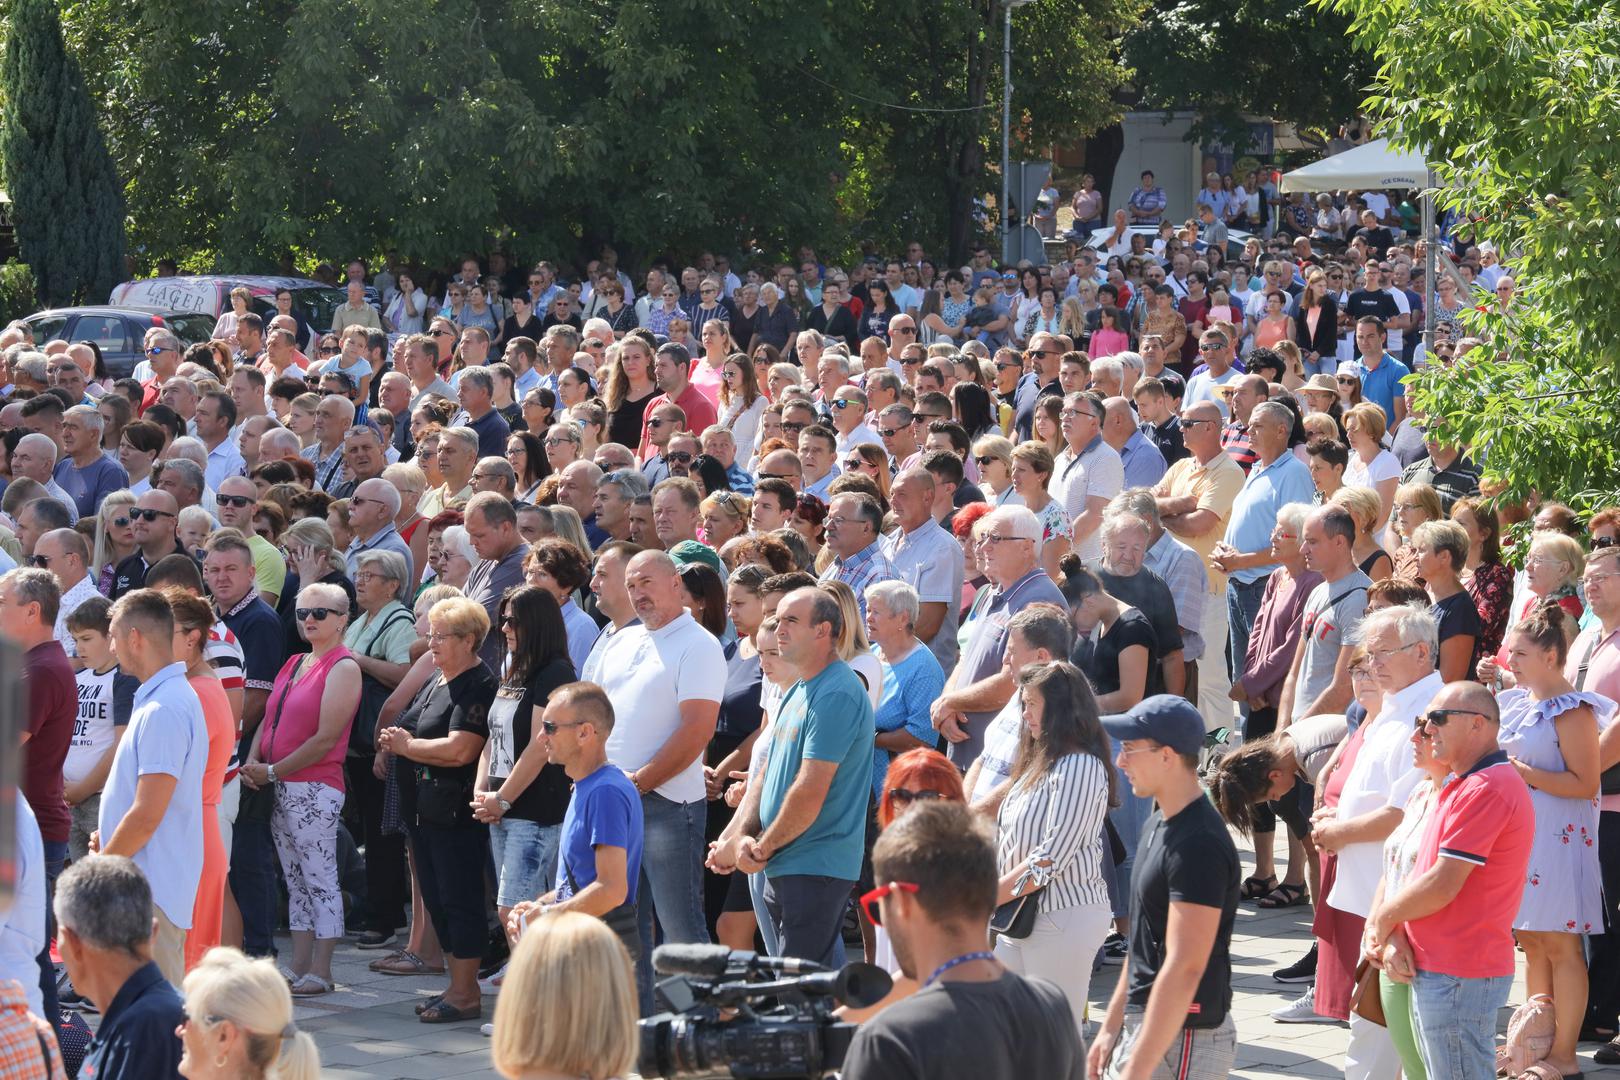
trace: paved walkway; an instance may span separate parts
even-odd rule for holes
[[[341,990],[325,997],[297,1004],[298,1023],[312,1033],[320,1046],[325,1080],[359,1080],[363,1078],[494,1078],[486,1040],[473,1022],[432,1027],[418,1022],[411,1005],[443,987],[443,978],[390,977],[369,972],[365,966],[378,955],[342,945],[333,968]],[[1240,909],[1232,949],[1235,1001],[1240,1047],[1234,1077],[1340,1078],[1347,1030],[1340,1025],[1282,1025],[1271,1020],[1267,1014],[1303,989],[1274,982],[1270,972],[1297,959],[1309,945],[1309,915],[1306,907],[1266,912],[1246,904]],[[1093,996],[1099,1009],[1112,991],[1119,968],[1103,968],[1093,980]],[[1586,1076],[1620,1079],[1620,1067],[1601,1067],[1590,1062],[1591,1045],[1582,1045]],[[485,1020],[492,1019],[494,998],[486,998]],[[1514,990],[1513,1002],[1524,1000],[1522,981]]]

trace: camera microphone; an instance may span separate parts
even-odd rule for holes
[[[657,947],[653,953],[653,968],[659,975],[685,975],[703,978],[719,978],[731,973],[748,970],[773,972],[788,975],[817,973],[825,971],[824,967],[813,962],[787,957],[773,957],[742,950],[733,950],[723,945],[687,944],[665,944]]]

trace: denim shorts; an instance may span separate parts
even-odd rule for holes
[[[544,826],[529,820],[505,818],[490,825],[491,854],[498,874],[498,906],[509,908],[520,902],[535,900],[553,888],[561,829],[561,825]]]

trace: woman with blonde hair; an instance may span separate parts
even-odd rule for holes
[[[821,581],[817,587],[830,595],[838,602],[842,616],[842,626],[836,642],[836,650],[839,658],[849,664],[866,688],[875,711],[882,697],[883,683],[882,665],[873,651],[865,629],[865,622],[853,590],[840,580]]]
[[[1374,536],[1374,525],[1383,506],[1376,491],[1368,488],[1346,486],[1337,490],[1328,502],[1342,506],[1352,516],[1357,528],[1357,536],[1353,548],[1353,555],[1360,570],[1376,582],[1389,577],[1393,572],[1393,559]]]
[[[710,493],[700,504],[700,514],[707,545],[717,550],[730,540],[748,532],[751,502],[748,497],[726,490]]]
[[[1567,645],[1575,637],[1578,621],[1584,613],[1584,605],[1577,590],[1585,567],[1585,554],[1578,541],[1560,532],[1533,532],[1529,551],[1524,562],[1525,588],[1522,598],[1515,597],[1516,606],[1508,626],[1517,626],[1542,607],[1556,605],[1563,615],[1559,622],[1563,627]],[[1516,686],[1514,677],[1508,670],[1509,646],[1512,636],[1510,631],[1506,639],[1495,655],[1481,659],[1476,670],[1478,679],[1490,686],[1495,679],[1504,687]]]
[[[1385,528],[1393,508],[1402,470],[1398,459],[1381,445],[1388,425],[1382,407],[1370,402],[1363,402],[1346,409],[1343,421],[1350,453],[1344,479],[1346,486],[1376,489],[1381,501],[1381,513],[1373,529],[1382,541]]]
[[[1075,342],[1083,341],[1089,333],[1086,312],[1078,295],[1064,300],[1061,305],[1057,332]],[[1090,298],[1095,301],[1095,285],[1090,286]],[[1081,288],[1084,288],[1086,283],[1082,283]]]
[[[1005,437],[991,434],[983,436],[973,443],[971,452],[979,470],[981,485],[988,489],[989,501],[995,506],[1013,506],[1022,505],[1023,501],[1012,484],[1013,443]]]
[[[1415,581],[1420,587],[1427,583],[1420,571],[1418,553],[1414,545],[1415,532],[1424,524],[1443,521],[1444,515],[1438,492],[1431,485],[1413,482],[1400,484],[1395,490],[1394,511],[1391,518],[1393,537],[1385,537],[1400,542],[1394,553],[1394,575]]]
[[[321,1073],[319,1051],[311,1035],[296,1028],[293,1017],[293,1003],[287,985],[271,959],[250,959],[234,948],[214,948],[186,975],[183,984],[186,1020],[181,1027],[182,1055],[177,1071],[188,1080],[319,1080]]]
[[[136,496],[127,489],[106,495],[97,511],[91,572],[96,579],[98,591],[105,595],[110,592],[114,577],[114,569],[120,561],[134,553],[136,546],[129,509],[137,502]]]
[[[1062,504],[1051,496],[1047,489],[1055,467],[1053,454],[1042,442],[1029,441],[1012,448],[1010,471],[1011,487],[1021,504],[1032,511],[1042,526],[1040,557],[1042,567],[1054,581],[1062,580],[1058,565],[1059,556],[1070,546],[1072,531],[1070,519]]]
[[[554,1077],[612,1080],[629,1075],[636,1065],[640,1046],[633,969],[624,945],[600,918],[570,911],[546,915],[530,923],[513,950],[495,1009],[492,1055],[496,1070],[509,1080]],[[568,993],[555,993],[557,987],[568,987]]]

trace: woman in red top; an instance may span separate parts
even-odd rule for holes
[[[274,783],[278,787],[270,826],[289,891],[289,924],[293,942],[291,994],[312,997],[332,991],[331,958],[344,932],[342,897],[337,874],[337,827],[344,799],[343,760],[361,692],[360,666],[342,643],[350,609],[347,594],[336,585],[316,583],[299,590],[295,611],[298,626],[312,652],[290,658],[276,677],[249,759],[240,772],[244,784],[255,789]]]
[[[228,861],[220,829],[218,809],[226,769],[239,736],[234,714],[221,681],[204,654],[215,618],[211,605],[199,596],[177,586],[163,590],[174,614],[174,656],[187,667],[187,680],[201,703],[208,734],[207,760],[202,785],[204,862],[184,951],[185,969],[190,972],[209,949],[219,944]]]

